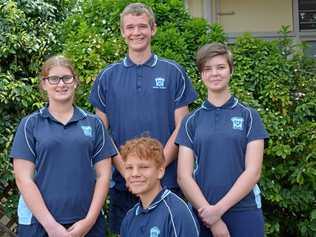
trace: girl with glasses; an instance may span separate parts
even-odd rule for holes
[[[108,191],[111,168],[111,161],[110,157],[116,154],[116,150],[100,119],[74,105],[74,97],[75,91],[79,84],[79,80],[69,59],[62,56],[53,56],[44,63],[40,76],[40,87],[48,97],[48,105],[23,118],[17,129],[10,155],[13,160],[13,165],[16,183],[21,194],[19,201],[18,212],[19,221],[18,232],[18,237],[47,237],[105,236],[105,222],[101,210]]]

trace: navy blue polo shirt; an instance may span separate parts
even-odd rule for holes
[[[153,54],[143,65],[135,65],[128,56],[123,60],[115,64],[110,65],[101,72],[94,83],[89,99],[93,106],[104,112],[107,116],[112,136],[116,145],[120,148],[126,141],[145,134],[157,139],[164,145],[165,145],[175,128],[174,112],[178,108],[189,104],[194,101],[197,96],[190,80],[184,70],[177,64],[173,61],[161,58]],[[176,187],[176,161],[168,166],[165,176],[162,182],[164,186],[171,187]],[[121,190],[125,190],[125,181],[116,170],[113,175],[113,179],[116,183],[116,187]]]
[[[92,199],[94,191],[96,179],[94,164],[106,158],[116,154],[116,150],[103,125],[100,119],[94,115],[85,112],[79,108],[75,106],[73,116],[69,122],[65,125],[57,121],[49,112],[47,107],[45,107],[22,119],[17,129],[10,155],[14,159],[23,159],[31,161],[35,164],[35,169],[34,180],[42,196],[47,207],[56,220],[61,223],[72,223],[85,217],[88,212]],[[25,224],[36,223],[35,218],[27,207],[21,196],[19,203],[18,212],[20,224]]]
[[[240,103],[237,98],[232,96],[223,106],[219,107],[214,106],[207,100],[203,103],[201,107],[190,113],[183,121],[176,140],[177,144],[185,146],[191,149],[194,153],[196,163],[194,173],[195,179],[202,192],[210,204],[216,204],[230,189],[241,174],[245,169],[245,156],[247,144],[254,140],[268,138],[268,135],[258,114],[255,110]],[[261,208],[260,195],[260,191],[257,185],[256,185],[253,190],[230,210],[237,210],[257,208]]]
[[[126,215],[122,222],[120,234],[121,237],[140,237],[144,236],[153,237],[183,237],[187,236],[194,237],[199,237],[199,232],[198,225],[193,214],[185,202],[175,194],[167,189],[163,189],[155,198],[148,208],[144,209],[140,203],[137,203]]]

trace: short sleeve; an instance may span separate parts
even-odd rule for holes
[[[251,113],[250,120],[248,127],[247,138],[248,143],[254,140],[263,139],[267,139],[269,136],[259,115],[258,112],[253,109],[251,109],[250,112]]]
[[[178,73],[177,77],[179,81],[178,82],[176,89],[176,95],[175,102],[176,108],[181,108],[179,107],[185,106],[191,103],[197,98],[197,94],[194,88],[193,87],[191,80],[188,76],[184,69],[181,66],[177,65]]]
[[[193,150],[193,133],[192,118],[192,114],[189,114],[185,116],[181,123],[181,125],[176,138],[175,142],[176,144],[185,146]]]
[[[128,231],[127,220],[127,216],[129,215],[126,215],[123,220],[120,227],[120,237],[128,237],[128,233],[127,229]]]
[[[106,69],[100,73],[94,82],[89,96],[89,101],[92,105],[100,110],[105,113],[106,113],[106,99],[107,95],[106,82]]]
[[[31,115],[22,119],[18,127],[17,128],[12,147],[11,146],[10,157],[14,159],[16,159],[15,158],[28,160],[34,162],[35,164],[36,154],[35,146],[36,144],[36,140],[33,134],[34,129],[33,128],[33,116]]]
[[[185,202],[178,197],[178,202],[176,206],[172,207],[170,207],[173,214],[173,218],[174,226],[176,234],[173,236],[183,236],[198,237],[199,235],[199,226],[196,218]],[[171,233],[175,231],[170,230]]]
[[[107,130],[102,123],[102,121],[98,118],[96,118],[96,122],[95,141],[94,147],[93,162],[94,164],[99,161],[117,154],[117,151],[115,146]]]

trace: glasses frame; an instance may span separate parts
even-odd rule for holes
[[[58,85],[60,82],[62,80],[64,84],[72,84],[75,80],[73,79],[75,79],[73,75],[65,75],[61,76],[53,75],[54,76],[50,76],[43,78],[43,80],[47,80],[50,85]],[[55,82],[53,82],[51,78],[57,78],[59,79]],[[69,79],[64,79],[67,78]],[[69,80],[71,81],[66,81]]]

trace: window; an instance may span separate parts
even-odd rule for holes
[[[300,31],[308,31],[312,30],[312,31],[316,30],[316,1],[314,0],[299,0],[299,21]]]

